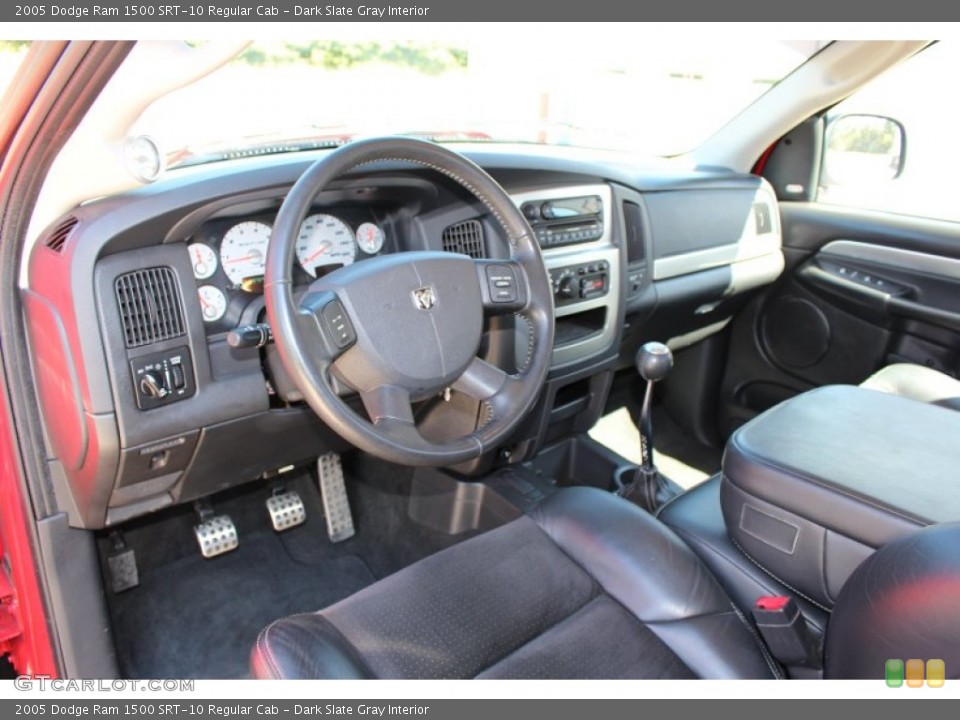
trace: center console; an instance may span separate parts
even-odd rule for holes
[[[960,519],[960,412],[857,387],[831,386],[811,391],[784,402],[743,426],[730,439],[724,456],[721,500],[727,533],[744,552],[771,575],[828,609],[854,569],[880,546],[929,525]]]
[[[620,250],[613,237],[612,194],[609,185],[598,184],[545,189],[513,194],[513,199],[530,223],[540,244],[553,287],[556,323],[553,369],[571,366],[615,348],[618,337],[621,284]]]

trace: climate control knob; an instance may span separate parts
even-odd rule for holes
[[[576,281],[576,277],[572,271],[566,270],[556,277],[554,283],[554,292],[557,297],[563,299],[571,299],[576,297],[578,293]]]

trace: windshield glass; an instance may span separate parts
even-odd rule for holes
[[[669,156],[692,149],[826,43],[690,37],[656,41],[629,25],[546,25],[531,33],[529,24],[474,26],[473,32],[433,23],[418,27],[413,37],[409,26],[338,27],[337,39],[254,43],[231,62],[205,78],[152,104],[133,130],[156,138],[172,166],[237,156],[245,148],[273,152],[337,144],[358,136],[408,133],[441,141],[516,142],[604,148],[639,154]]]

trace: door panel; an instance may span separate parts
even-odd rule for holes
[[[731,330],[730,351],[721,393],[721,430],[726,433],[781,400],[817,386],[836,383],[857,384],[884,365],[896,362],[912,362],[932,367],[954,376],[960,372],[960,227],[953,223],[808,203],[780,203],[787,266],[780,280],[739,315]]]

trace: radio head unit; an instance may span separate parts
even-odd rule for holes
[[[604,234],[603,211],[603,201],[600,195],[590,195],[549,199],[538,201],[529,201],[522,204],[521,209],[533,229],[537,240],[541,247],[553,247],[600,240]]]

